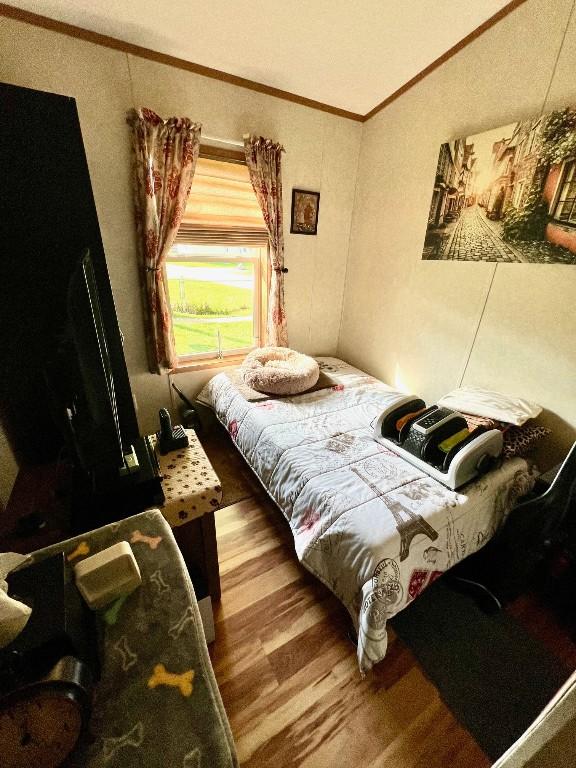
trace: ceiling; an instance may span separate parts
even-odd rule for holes
[[[174,0],[9,0],[11,5],[151,49],[280,89],[342,109],[361,114],[367,113],[506,5],[508,0],[290,0]]]

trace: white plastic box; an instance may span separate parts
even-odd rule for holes
[[[98,610],[123,595],[129,594],[141,584],[141,576],[139,568],[129,543],[122,541],[78,563],[74,567],[77,587],[89,607],[93,610]]]

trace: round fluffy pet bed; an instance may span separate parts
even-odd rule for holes
[[[273,394],[286,396],[301,393],[312,387],[317,383],[319,376],[319,365],[313,358],[285,347],[262,347],[254,350],[247,355],[240,368],[240,374],[245,384],[255,390],[268,394]]]

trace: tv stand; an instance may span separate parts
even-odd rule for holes
[[[120,473],[114,478],[97,478],[86,499],[88,509],[83,505],[75,504],[74,531],[81,532],[137,514],[149,508],[163,505],[164,495],[161,482],[162,478],[152,442],[148,436],[138,437],[133,446],[137,468],[134,472]]]
[[[122,476],[139,472],[140,468],[139,461],[134,446],[131,446],[131,451],[124,454],[124,466],[120,468],[119,472],[121,477]]]
[[[141,512],[146,509],[162,505],[164,501],[159,468],[150,437],[140,437],[135,441],[134,446],[139,466],[139,471],[94,485],[84,476],[79,474],[66,461],[54,462],[21,468],[6,508],[0,518],[0,550],[20,552],[24,554],[44,546],[61,541],[77,533],[82,533]]]

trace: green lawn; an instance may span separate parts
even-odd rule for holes
[[[173,325],[177,355],[182,356],[191,354],[213,352],[218,350],[217,330],[220,329],[222,350],[227,350],[250,347],[253,343],[252,329],[252,318],[242,321],[230,323],[219,323],[209,322],[189,324],[175,318]]]
[[[194,280],[184,280],[184,300],[186,304],[196,307],[201,306],[209,306],[216,314],[229,315],[252,316],[252,290],[248,288],[242,288],[213,282]],[[169,279],[168,284],[170,299],[173,308],[181,304],[180,279]]]
[[[173,319],[173,325],[177,354],[181,356],[194,354],[214,352],[218,350],[218,330],[222,351],[250,347],[253,343],[253,289],[217,281],[217,274],[208,271],[207,275],[214,276],[215,280],[203,280],[187,277],[182,280],[176,277],[169,278],[168,283]],[[236,276],[237,265],[224,263],[216,265],[195,262],[188,265],[202,269],[222,266],[227,269],[227,274],[222,276],[223,280],[230,279],[230,275]],[[246,276],[252,275],[252,269],[243,271]],[[239,318],[233,322],[224,322],[228,319]]]

